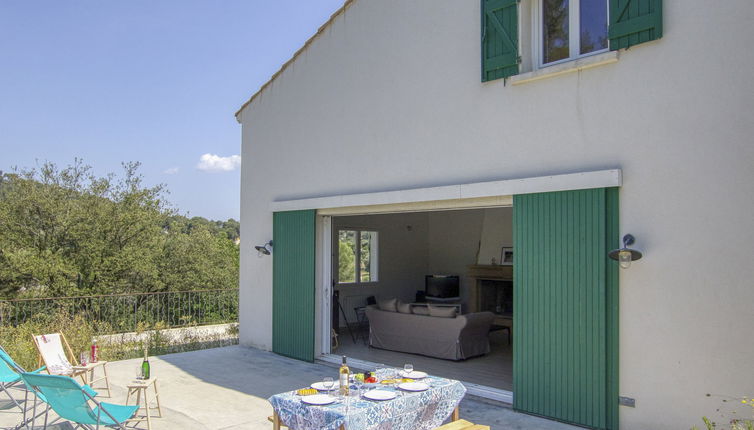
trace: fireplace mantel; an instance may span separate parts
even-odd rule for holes
[[[469,265],[467,273],[468,277],[477,279],[500,280],[504,280],[509,281],[513,279],[513,265]]]

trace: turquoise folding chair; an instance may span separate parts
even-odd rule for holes
[[[5,359],[0,362],[0,389],[11,401],[14,405],[23,411],[24,409],[22,405],[16,400],[10,392],[9,389],[15,386],[21,382],[21,378],[17,370],[9,365]],[[8,355],[3,350],[0,355]]]
[[[100,426],[113,427],[126,430],[124,423],[135,415],[139,407],[138,405],[129,406],[106,403],[97,401],[87,388],[70,377],[59,375],[49,375],[30,373],[24,373],[20,376],[27,386],[32,387],[44,396],[46,402],[60,417],[76,424],[76,428],[93,429],[99,429]],[[45,429],[47,426],[47,420],[48,410],[45,414]]]
[[[14,428],[18,429],[24,427],[47,412],[46,409],[38,414],[36,412],[36,400],[34,404],[34,411],[31,418],[26,419],[27,409],[26,407],[29,403],[29,390],[44,403],[48,401],[43,394],[35,391],[24,384],[24,401],[22,407],[18,402],[10,393],[7,389],[12,387],[22,382],[21,373],[27,373],[25,369],[18,364],[1,345],[0,347],[0,384],[2,389],[11,399],[24,413],[23,421]],[[97,392],[93,390],[87,385],[85,387],[92,396],[96,396]],[[44,370],[46,366],[43,366],[38,369],[30,373],[38,373]],[[53,422],[58,420],[56,418]]]
[[[25,387],[25,396],[23,406],[14,398],[8,389],[22,382],[21,375],[27,371],[14,361],[0,345],[0,389],[10,398],[13,403],[23,411],[23,422],[15,428],[23,427],[32,420],[26,420],[28,397],[28,387]],[[43,366],[30,373],[38,373],[46,368]]]

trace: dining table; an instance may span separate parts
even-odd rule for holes
[[[363,386],[359,395],[345,396],[332,395],[335,399],[334,403],[323,405],[310,405],[303,401],[305,397],[298,394],[296,390],[273,395],[268,399],[273,408],[273,430],[279,430],[283,424],[292,430],[430,430],[439,426],[450,417],[452,421],[459,420],[459,405],[467,390],[460,381],[433,376],[428,376],[418,381],[428,385],[428,389],[421,391],[409,391],[399,388],[397,384],[385,385],[377,383]],[[378,397],[367,394],[370,390],[380,390],[396,394],[388,400],[372,400],[368,397]],[[389,398],[393,394],[379,393]]]

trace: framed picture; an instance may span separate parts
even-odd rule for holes
[[[501,265],[513,265],[514,252],[514,248],[512,247],[503,247],[502,250],[500,262]]]

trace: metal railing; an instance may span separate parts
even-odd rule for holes
[[[0,300],[0,326],[17,326],[35,318],[42,318],[63,310],[70,315],[81,315],[89,321],[94,322],[99,332],[120,333],[136,331],[138,325],[152,327],[159,322],[166,328],[238,322],[238,289],[207,290],[86,296]]]

